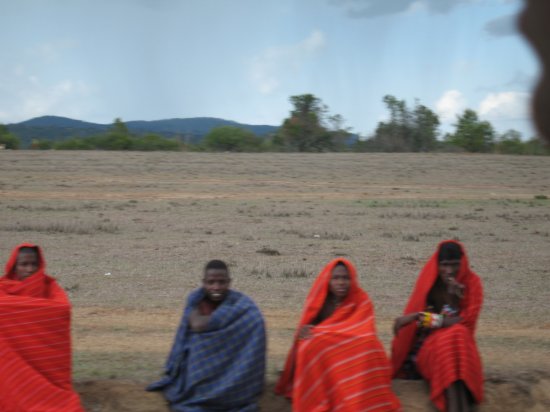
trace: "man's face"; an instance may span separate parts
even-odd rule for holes
[[[439,277],[445,284],[449,284],[452,280],[456,280],[459,271],[461,259],[454,259],[452,260],[443,260],[439,262],[438,267]]]
[[[348,294],[350,287],[351,283],[351,279],[348,271],[346,267],[342,265],[338,265],[333,269],[331,279],[329,285],[329,290],[336,298],[340,299],[344,299]]]
[[[203,287],[208,298],[212,301],[217,302],[221,302],[226,296],[229,290],[230,283],[230,279],[228,273],[225,269],[208,269],[205,273],[203,280]]]
[[[15,275],[18,280],[23,280],[34,274],[38,269],[39,265],[38,256],[36,253],[30,252],[24,252],[19,254],[16,261],[15,270]]]

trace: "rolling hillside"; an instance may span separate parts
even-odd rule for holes
[[[149,121],[140,120],[124,122],[132,133],[140,134],[155,133],[169,138],[177,137],[183,141],[196,143],[213,128],[221,126],[234,126],[249,130],[259,136],[265,136],[276,131],[279,127],[267,125],[250,125],[222,119],[207,117],[197,118],[179,118]],[[104,132],[109,128],[110,124],[100,124],[56,116],[42,116],[25,121],[6,125],[11,132],[15,134],[21,139],[23,147],[27,147],[33,139],[42,139],[56,141],[76,137],[85,137]]]

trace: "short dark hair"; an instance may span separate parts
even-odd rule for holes
[[[225,270],[229,275],[229,270],[227,265],[224,261],[215,259],[210,261],[205,265],[204,270],[205,274],[209,269],[220,269]]]
[[[338,260],[334,267],[342,266],[346,268],[347,270],[347,266],[344,262],[344,261],[339,260],[339,262]]]
[[[463,255],[462,249],[459,244],[455,242],[450,241],[442,243],[439,249],[438,256],[438,262],[449,260],[460,260]]]

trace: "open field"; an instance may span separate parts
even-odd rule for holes
[[[148,382],[158,376],[172,340],[185,297],[200,282],[201,268],[208,259],[221,258],[231,265],[235,287],[253,297],[265,313],[269,332],[269,380],[273,382],[289,347],[303,300],[315,275],[330,258],[343,255],[355,262],[363,285],[375,303],[379,333],[389,349],[391,322],[402,310],[420,269],[442,239],[457,238],[465,243],[472,266],[484,281],[485,301],[477,335],[487,374],[523,382],[523,377],[550,372],[550,158],[432,154],[241,154],[0,151],[0,255],[6,259],[13,245],[27,240],[43,245],[51,274],[69,291],[74,307],[74,368],[76,381]]]

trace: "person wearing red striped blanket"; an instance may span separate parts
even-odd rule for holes
[[[45,262],[41,249],[36,245],[24,243],[16,247],[7,263],[4,276],[0,278],[0,411],[15,412],[83,412],[78,394],[73,390],[71,378],[70,303],[64,291],[53,278],[45,274]]]
[[[401,411],[401,406],[391,387],[391,366],[385,351],[376,334],[373,305],[366,292],[361,289],[358,283],[356,270],[349,260],[339,258],[331,261],[321,272],[315,281],[307,297],[293,345],[289,353],[284,370],[275,389],[276,393],[291,399],[293,412],[320,412],[337,411],[348,412]]]
[[[394,325],[394,338],[392,344],[392,358],[394,378],[418,379],[423,378],[430,383],[430,398],[438,410],[453,412],[471,411],[475,403],[480,403],[483,398],[483,370],[474,335],[483,299],[483,293],[480,278],[470,269],[464,248],[460,243],[451,240],[440,243],[437,250],[421,271],[403,315],[396,319]]]

